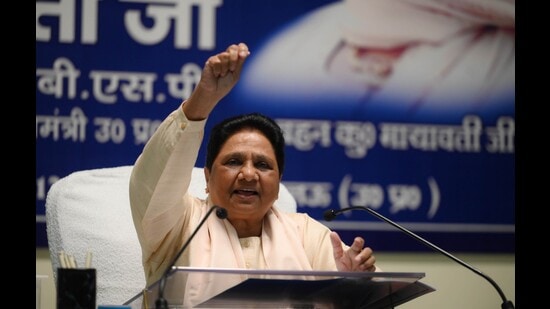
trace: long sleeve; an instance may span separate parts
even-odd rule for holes
[[[189,215],[185,215],[186,208],[191,208],[194,198],[186,195],[192,172],[204,134],[204,128],[206,121],[189,121],[180,107],[164,120],[148,142],[135,164],[131,175],[129,191],[132,214],[138,237],[142,247],[143,260],[147,278],[155,278],[168,266],[184,235]]]

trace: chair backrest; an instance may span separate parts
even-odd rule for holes
[[[133,223],[129,201],[129,182],[132,166],[115,167],[78,171],[60,179],[51,186],[46,199],[46,228],[50,255],[55,278],[60,265],[59,256],[60,251],[73,255],[79,267],[83,266],[88,251],[92,253],[92,266],[97,271],[97,285],[96,304],[122,304],[140,292],[146,286],[141,257],[141,249]],[[206,197],[205,189],[206,185],[202,168],[195,167],[193,172],[190,190],[194,195],[202,198]],[[287,212],[296,212],[297,203],[285,186],[281,183],[279,198],[276,203],[279,208]]]

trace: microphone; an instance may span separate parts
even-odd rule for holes
[[[344,212],[352,210],[362,210],[366,211],[385,222],[397,228],[406,234],[420,242],[424,245],[429,247],[451,259],[472,271],[487,280],[496,290],[500,296],[503,302],[501,305],[501,309],[514,309],[513,303],[507,299],[503,292],[494,280],[487,275],[478,270],[472,266],[461,260],[444,250],[440,248],[416,234],[393,221],[387,218],[370,208],[361,206],[353,206],[341,209],[336,211],[331,209],[324,211],[324,219],[327,221],[331,221],[338,215]]]
[[[167,278],[171,271],[173,266],[174,266],[181,255],[188,246],[190,242],[207,219],[214,210],[216,210],[216,216],[222,220],[227,218],[227,210],[219,206],[213,205],[208,211],[185,243],[172,261],[169,266],[164,273],[160,280],[158,297],[155,303],[155,308],[160,309],[168,309],[168,303],[166,299],[164,299],[163,295],[166,283]]]

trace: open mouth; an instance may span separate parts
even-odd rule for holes
[[[238,195],[245,196],[251,196],[258,195],[258,193],[254,190],[240,189],[242,190],[235,190],[234,193]]]

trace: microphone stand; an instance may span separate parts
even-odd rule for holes
[[[509,300],[508,300],[503,292],[496,282],[491,278],[477,269],[442,249],[393,221],[368,207],[358,206],[353,206],[341,209],[337,211],[330,209],[324,212],[324,219],[327,221],[331,221],[339,214],[345,211],[352,210],[362,210],[366,211],[385,222],[397,228],[406,234],[427,246],[455,261],[488,281],[496,290],[500,296],[503,302],[501,305],[501,309],[514,309],[513,303]]]
[[[227,216],[227,212],[224,208],[214,205],[208,210],[208,211],[185,243],[172,261],[169,266],[164,273],[160,280],[158,297],[155,303],[155,308],[160,309],[167,309],[169,308],[167,300],[163,296],[167,278],[172,270],[172,268],[180,257],[181,255],[188,246],[190,242],[201,227],[213,211],[217,209],[216,214],[220,219],[225,219]]]

